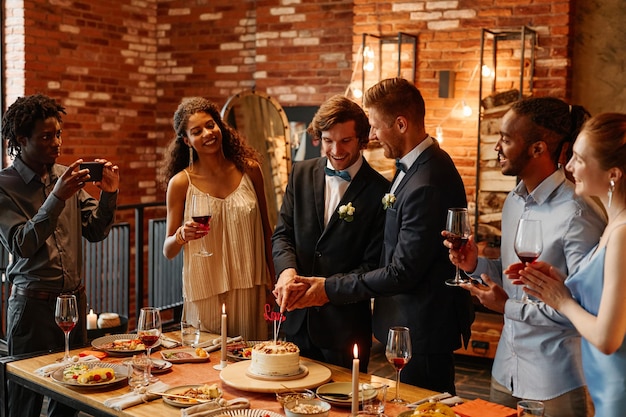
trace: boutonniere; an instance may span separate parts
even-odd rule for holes
[[[388,208],[392,208],[395,202],[396,202],[396,198],[394,194],[390,193],[386,193],[382,199],[382,202],[384,210],[387,210]]]
[[[355,207],[353,207],[351,202],[350,202],[345,205],[340,206],[338,210],[339,215],[340,219],[341,219],[347,222],[352,222],[355,211]]]

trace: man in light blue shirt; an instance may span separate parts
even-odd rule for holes
[[[503,208],[502,221],[501,258],[494,260],[478,257],[477,247],[472,240],[458,251],[450,250],[450,259],[473,277],[482,277],[486,286],[473,283],[463,285],[488,308],[504,314],[504,326],[494,361],[492,372],[491,400],[515,408],[519,399],[541,400],[546,404],[545,416],[587,416],[593,413],[587,408],[588,400],[581,363],[580,336],[567,319],[551,308],[540,302],[530,304],[522,303],[523,288],[508,278],[516,276],[515,268],[507,269],[512,264],[520,264],[513,245],[518,220],[522,217],[542,220],[543,251],[539,259],[550,263],[567,275],[572,272],[587,253],[598,241],[605,224],[605,219],[599,207],[575,195],[573,185],[558,166],[563,144],[574,139],[588,114],[581,106],[570,106],[559,99],[543,97],[526,99],[514,104],[503,118],[500,138],[495,146],[503,175],[517,176],[520,182],[508,195]]]

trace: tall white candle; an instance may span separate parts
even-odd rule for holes
[[[98,316],[93,311],[91,308],[87,317],[86,327],[88,330],[97,329],[98,325],[97,324]]]
[[[227,360],[227,315],[225,309],[225,303],[222,307],[221,326],[221,361],[223,366]]]
[[[358,347],[356,343],[353,350],[354,356],[352,371],[352,397],[351,412],[352,416],[356,416],[358,413],[359,405],[358,407],[359,393],[359,370]]]

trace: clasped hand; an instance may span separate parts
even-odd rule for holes
[[[281,273],[273,291],[276,301],[280,308],[280,312],[291,311],[298,309],[317,306],[321,306],[329,302],[329,300],[326,294],[324,284],[326,278],[320,277],[305,277],[297,275],[295,269],[287,269]]]

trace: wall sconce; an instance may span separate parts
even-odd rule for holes
[[[380,36],[368,34],[362,34],[362,42],[356,58],[351,81],[344,95],[362,104],[363,93],[369,88],[384,78],[401,77],[413,82],[415,81],[416,62],[417,36],[407,34],[399,31],[397,36]]]

